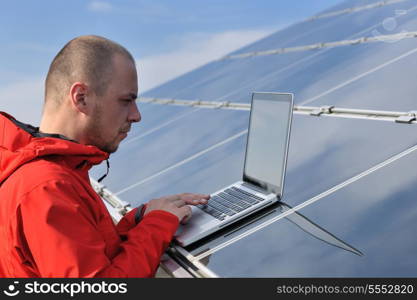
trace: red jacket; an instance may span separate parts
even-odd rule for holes
[[[0,277],[147,277],[154,276],[161,257],[177,229],[179,221],[175,215],[161,210],[149,212],[136,226],[134,219],[135,209],[129,213],[115,226],[103,202],[90,185],[88,170],[94,165],[108,158],[108,154],[93,146],[84,145],[57,137],[41,137],[34,127],[24,125],[5,113],[0,112]]]

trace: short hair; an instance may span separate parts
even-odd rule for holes
[[[57,107],[62,103],[63,98],[67,95],[72,84],[77,81],[85,81],[92,89],[95,94],[100,96],[104,94],[110,81],[113,68],[113,56],[116,54],[121,54],[135,63],[133,56],[122,46],[117,43],[103,37],[91,35],[77,37],[70,41],[60,50],[51,63],[45,82],[45,104],[53,99]]]

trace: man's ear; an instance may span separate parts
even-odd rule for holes
[[[88,87],[85,83],[79,82],[75,82],[70,88],[70,93],[71,103],[74,108],[78,111],[84,114],[89,114],[92,108],[91,109],[91,104],[88,98],[89,96],[89,91]]]

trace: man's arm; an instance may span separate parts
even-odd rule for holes
[[[59,180],[52,180],[46,184],[37,187],[25,195],[20,207],[25,238],[29,247],[40,276],[45,277],[146,277],[153,276],[158,266],[161,256],[171,240],[178,226],[180,217],[187,217],[187,208],[185,200],[169,198],[164,200],[158,199],[153,200],[149,203],[142,221],[127,232],[125,241],[121,242],[113,224],[104,226],[108,232],[102,232],[103,224],[98,227],[96,218],[90,207],[84,205],[79,193],[70,182]],[[115,245],[120,244],[117,253],[113,257],[109,257],[108,243]]]
[[[144,215],[153,210],[163,210],[175,214],[180,219],[182,223],[186,223],[191,216],[191,211],[184,205],[191,205],[206,204],[210,196],[208,195],[198,194],[184,193],[175,195],[167,196],[152,200],[146,204],[133,209],[121,218],[116,227],[121,237],[125,238],[127,232],[137,225]],[[173,204],[170,208],[169,204]]]
[[[127,238],[127,233],[137,225],[136,217],[138,213],[139,213],[142,218],[143,211],[142,213],[143,207],[142,205],[140,208],[141,212],[138,212],[138,208],[135,208],[131,210],[122,217],[119,221],[116,226],[116,228],[120,236],[123,240]]]

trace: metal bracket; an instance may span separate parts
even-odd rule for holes
[[[92,185],[97,194],[122,216],[126,214],[126,213],[130,211],[131,207],[130,203],[127,202],[120,199],[116,196],[111,193],[106,187],[106,186],[97,182],[93,180],[91,180]]]
[[[332,112],[332,108],[333,110],[334,106],[321,106],[321,107],[314,109],[311,113],[310,111],[310,115],[315,116],[319,116],[324,113],[327,114],[333,113]]]
[[[160,103],[164,104],[168,104],[175,103],[175,99],[163,99]]]
[[[107,187],[104,185],[99,185],[101,186],[97,186],[97,191],[96,189],[97,194],[98,194],[102,197],[103,197],[105,193],[104,194],[104,189]]]
[[[200,105],[201,104],[201,100],[197,100],[195,101],[191,101],[189,105],[192,106]]]
[[[218,109],[222,107],[226,107],[229,106],[230,101],[224,101],[226,102],[222,102],[215,106],[215,107],[213,108]]]
[[[416,121],[417,119],[417,111],[409,111],[407,115],[403,115],[399,117],[394,121],[397,123],[404,123],[409,124],[413,121]]]

